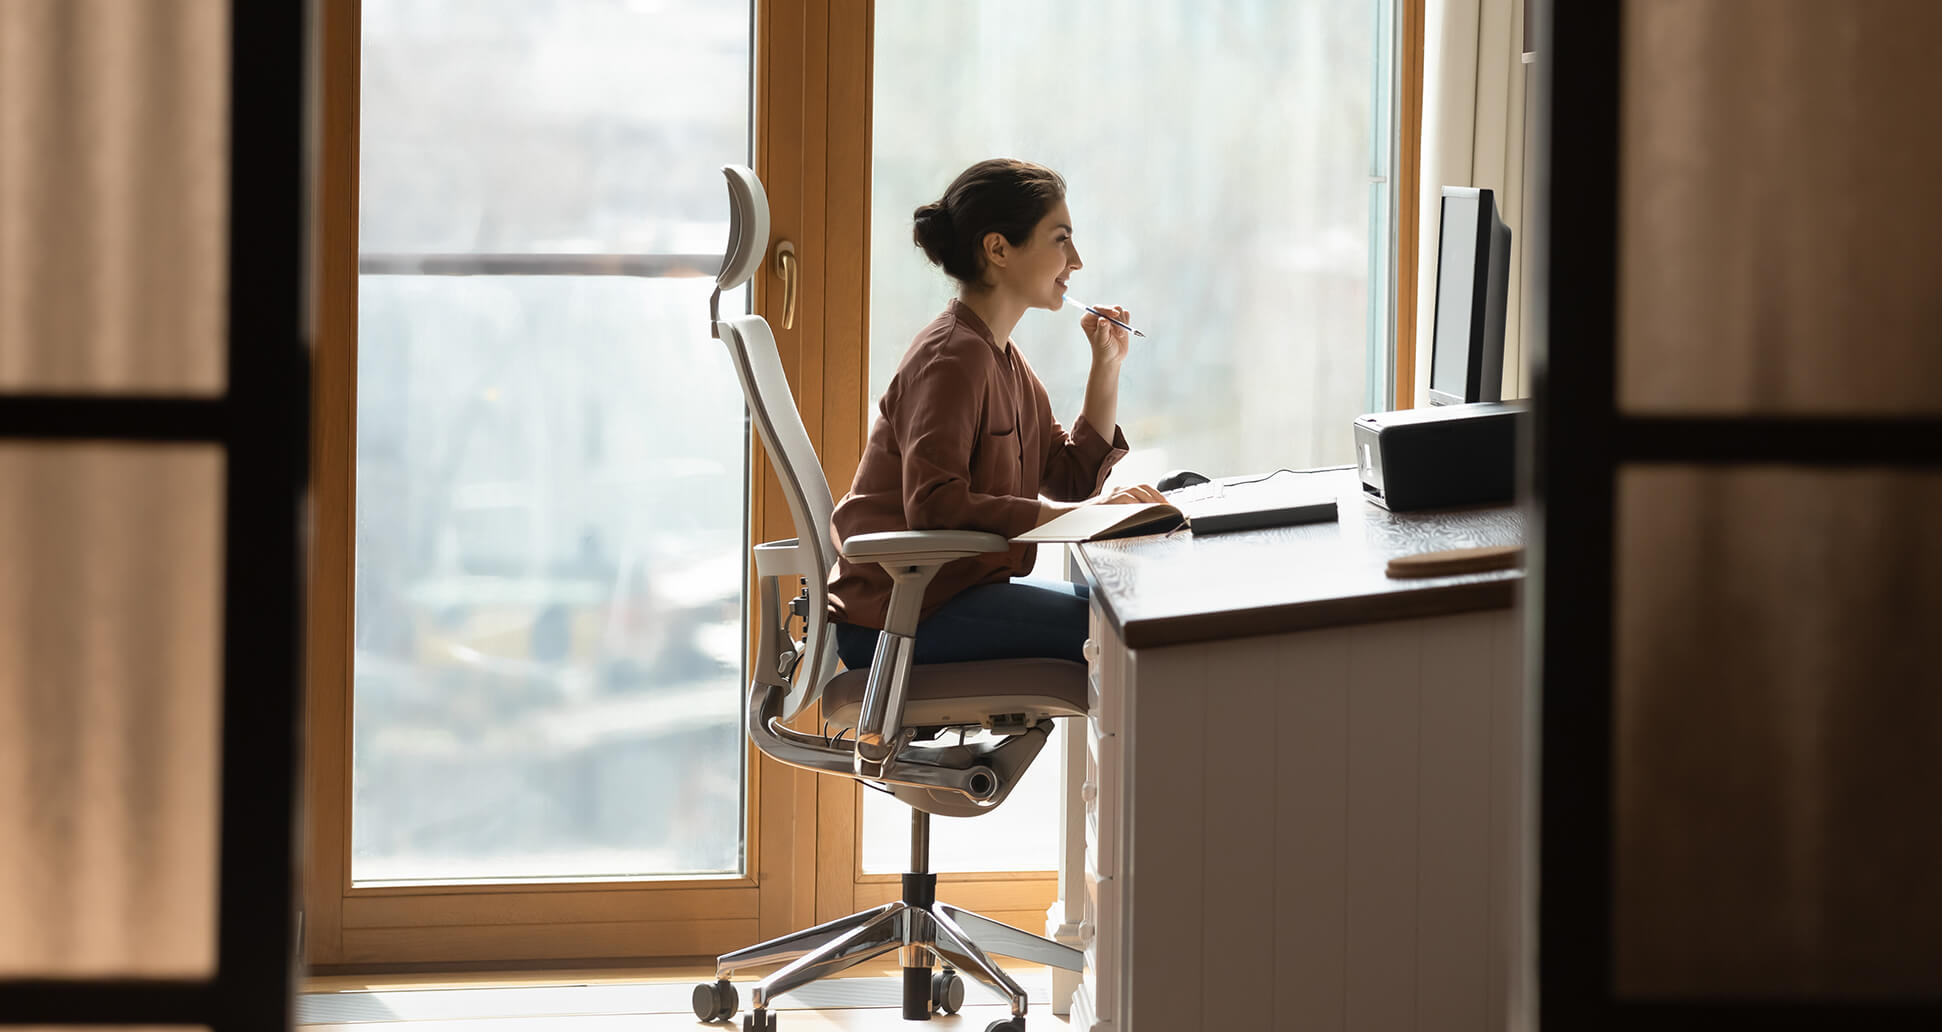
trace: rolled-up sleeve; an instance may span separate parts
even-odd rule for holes
[[[1012,537],[1036,526],[1039,508],[1036,498],[974,492],[970,464],[984,429],[981,425],[982,404],[993,369],[960,353],[939,352],[897,385],[902,395],[884,409],[902,446],[902,477],[904,512],[910,530],[961,529],[984,531]]]
[[[1115,425],[1110,442],[1081,415],[1069,432],[1054,421],[1047,435],[1041,489],[1047,497],[1063,501],[1079,501],[1097,494],[1113,466],[1130,450],[1121,429]]]

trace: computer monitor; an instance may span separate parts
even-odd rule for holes
[[[1511,232],[1497,213],[1493,192],[1489,189],[1446,186],[1442,187],[1440,229],[1429,394],[1432,406],[1501,400],[1504,333]]]

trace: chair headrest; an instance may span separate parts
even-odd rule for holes
[[[722,170],[727,179],[731,205],[730,239],[717,280],[718,289],[724,292],[738,287],[752,278],[759,269],[768,249],[770,232],[769,208],[764,188],[752,169],[741,166],[723,166]]]

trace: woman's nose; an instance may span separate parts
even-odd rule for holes
[[[1071,251],[1069,262],[1069,267],[1073,270],[1077,270],[1083,267],[1083,263],[1075,246]]]

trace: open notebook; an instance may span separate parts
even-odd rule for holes
[[[1336,500],[1332,495],[1294,498],[1282,493],[1269,494],[1249,491],[1199,499],[1178,504],[1165,503],[1090,505],[1075,509],[1011,539],[1018,543],[1073,542],[1162,533],[1186,526],[1196,534],[1210,534],[1276,526],[1337,520]]]

